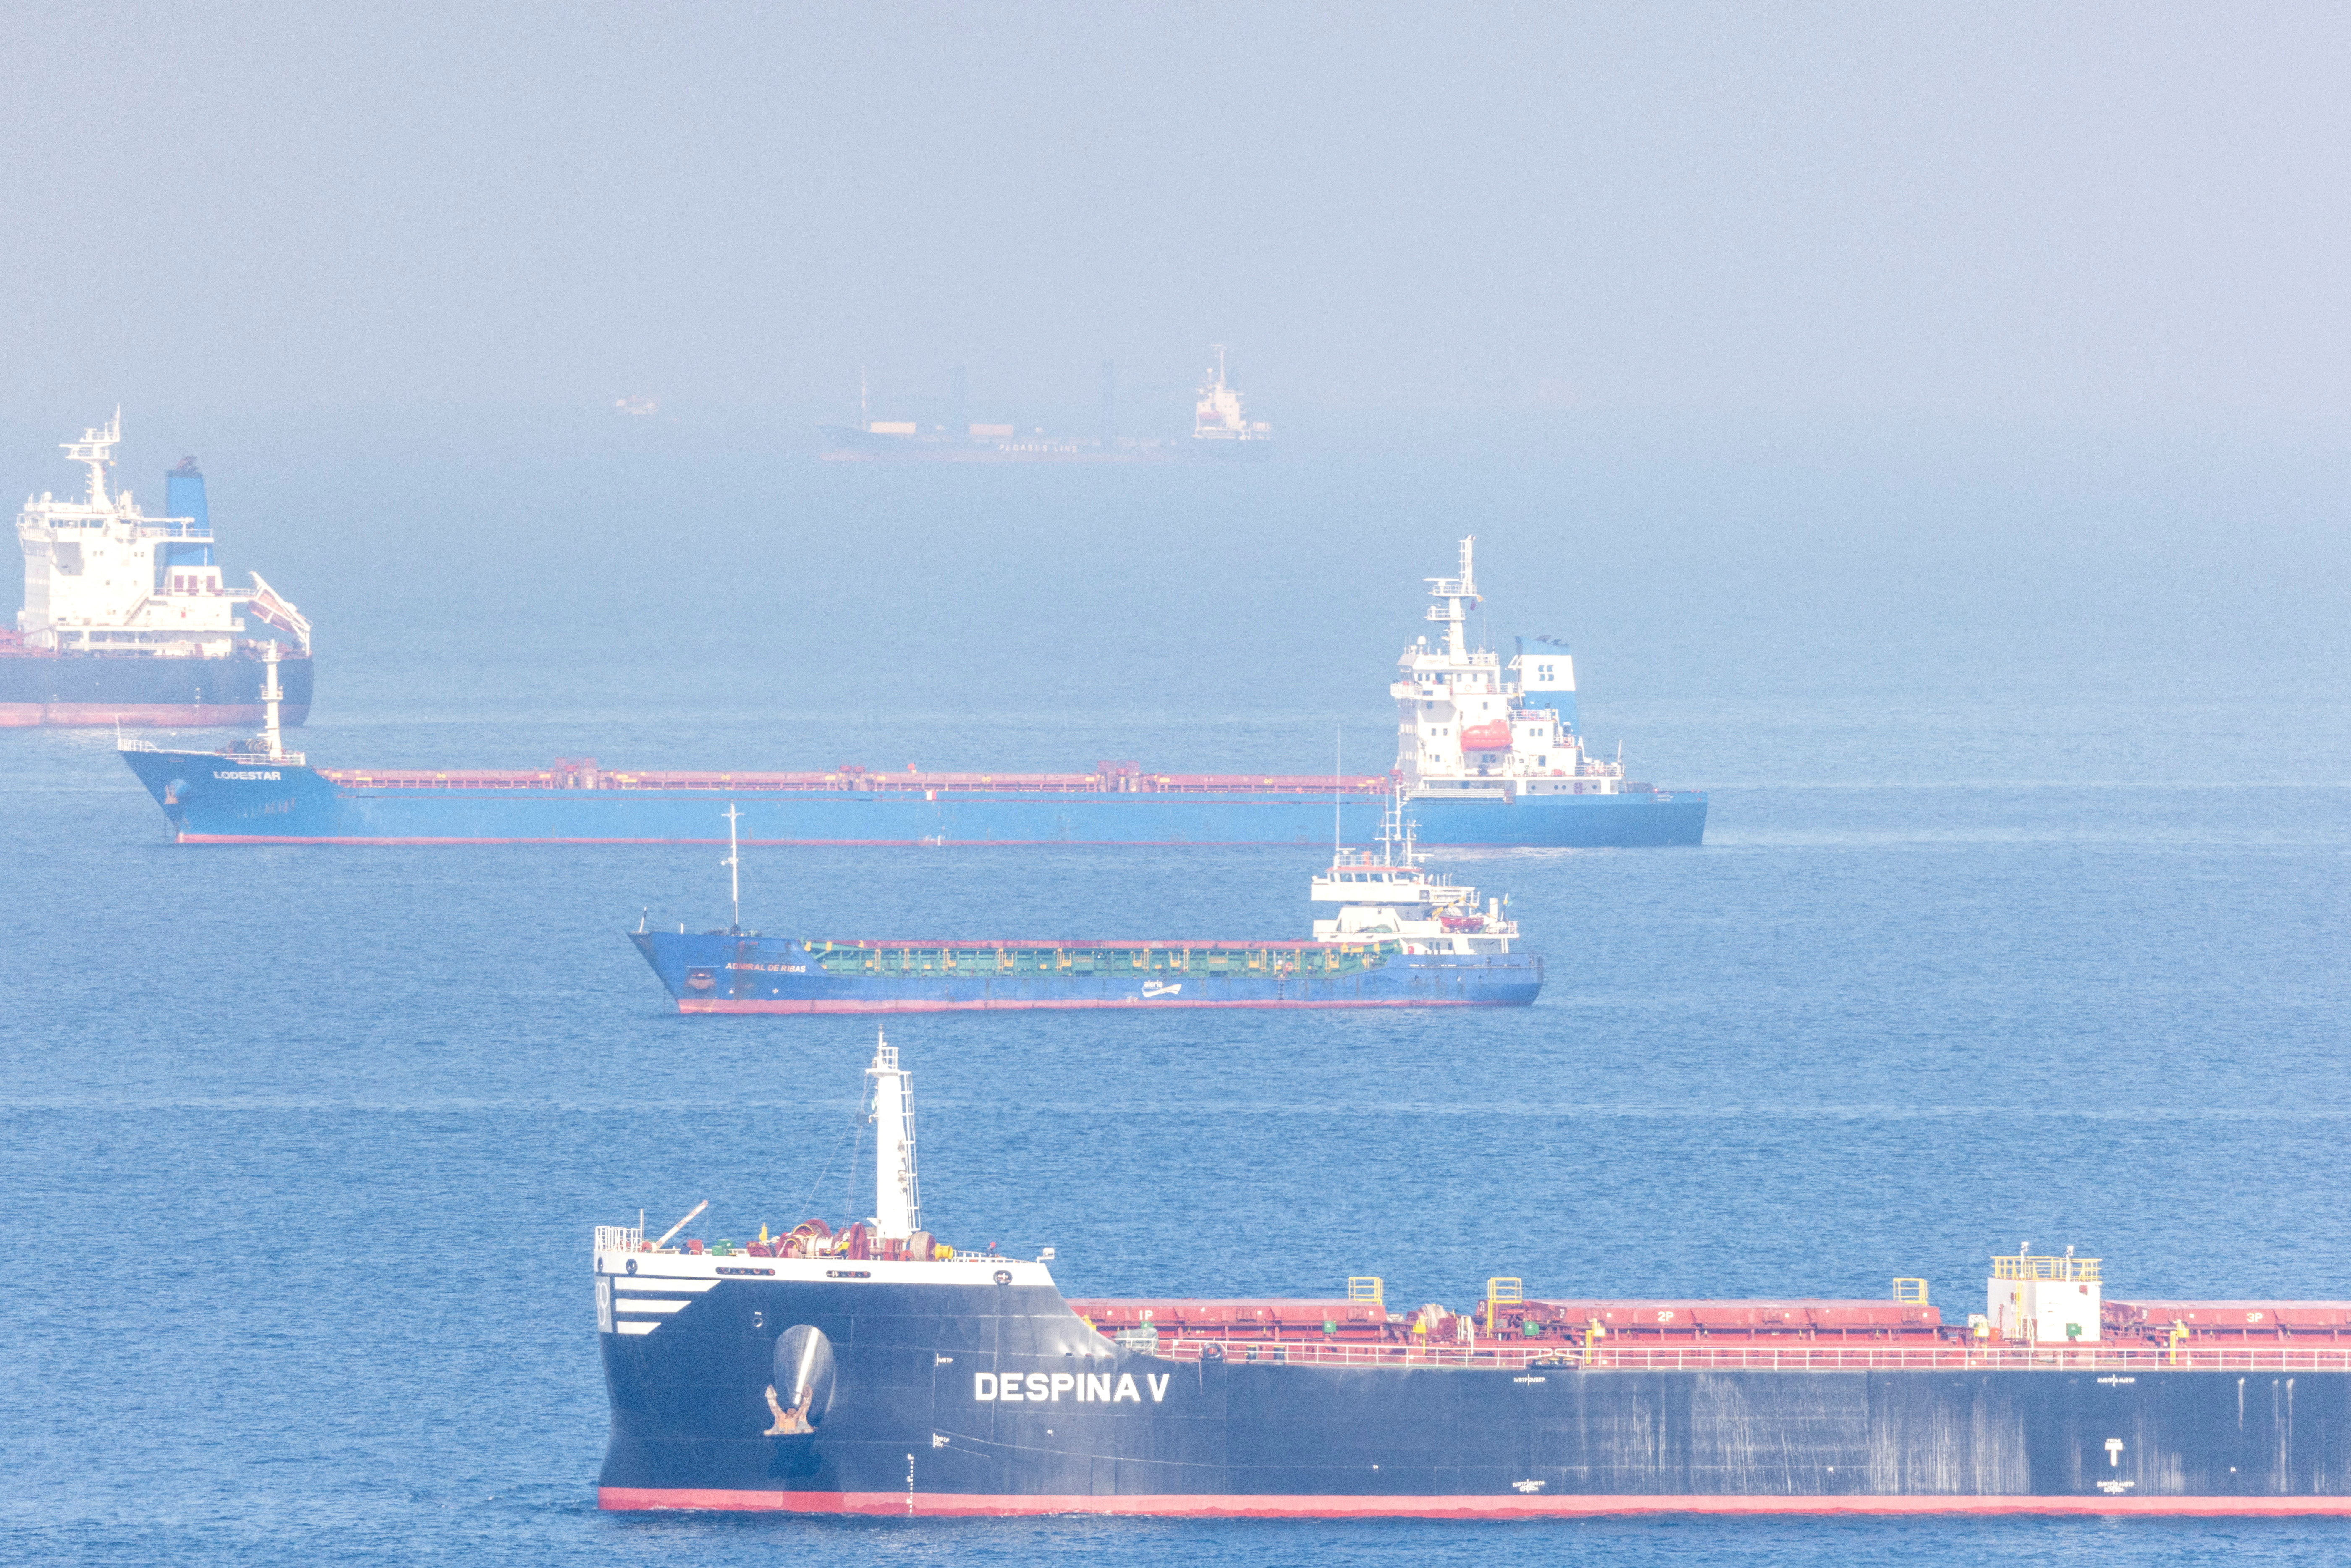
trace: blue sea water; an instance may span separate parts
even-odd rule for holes
[[[1880,1295],[1901,1274],[1965,1312],[1995,1250],[2071,1246],[2105,1259],[2111,1294],[2351,1297],[2345,954],[2351,915],[2351,661],[2339,534],[2131,495],[1907,477],[1853,486],[1751,464],[1671,482],[1643,463],[1294,464],[1252,473],[889,473],[786,465],[682,504],[693,471],[682,440],[347,488],[319,525],[258,480],[212,503],[230,560],[260,564],[322,624],[319,711],[298,742],[332,763],[527,762],[591,753],[612,764],[1061,767],[1131,755],[1162,767],[1306,768],[1386,751],[1385,666],[1416,625],[1418,584],[1475,523],[1495,633],[1565,632],[1580,651],[1586,728],[1656,781],[1715,790],[1700,851],[1455,853],[1446,866],[1512,901],[1552,976],[1541,1006],[1506,1014],[910,1018],[891,1030],[915,1073],[926,1218],[957,1244],[1054,1249],[1071,1293],[1314,1293],[1377,1272],[1395,1301],[1466,1302],[1496,1273],[1543,1292]],[[1499,1525],[749,1520],[600,1515],[591,1501],[605,1420],[586,1263],[588,1228],[712,1204],[707,1236],[858,1207],[838,1151],[872,1032],[856,1019],[679,1019],[620,933],[639,919],[723,920],[724,873],[707,848],[177,850],[100,734],[0,733],[0,1164],[11,1264],[0,1355],[0,1558],[83,1563],[1087,1562],[1642,1563],[2341,1561],[2351,1530],[2328,1521],[1654,1520]],[[937,849],[747,852],[746,923],[818,935],[1300,935],[1307,851]]]

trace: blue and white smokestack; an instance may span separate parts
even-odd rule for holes
[[[1564,726],[1573,731],[1577,722],[1577,702],[1573,658],[1567,642],[1548,634],[1516,637],[1517,652],[1514,661],[1528,707],[1554,709]]]

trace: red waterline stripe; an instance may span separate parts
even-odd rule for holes
[[[952,1516],[1093,1514],[1250,1518],[1524,1518],[1663,1513],[1756,1515],[1959,1514],[2179,1515],[2216,1517],[2351,1515],[2351,1497],[2280,1498],[2272,1497],[1947,1496],[1809,1497],[1689,1495],[1629,1495],[1386,1498],[1313,1495],[1225,1495],[946,1494],[910,1492],[803,1492],[601,1487],[598,1505],[608,1511],[666,1510]]]
[[[696,838],[447,837],[204,834],[183,831],[176,836],[179,843],[220,845],[235,844],[383,846],[453,846],[535,844],[581,845],[718,845],[728,841]],[[742,847],[964,847],[1249,848],[1290,849],[1313,846],[1296,841],[1113,840],[1109,841],[1054,840],[1050,841],[952,840],[941,843],[927,838],[916,840],[741,839]],[[1422,840],[1426,847],[1523,848],[1571,848],[1579,846],[1526,842],[1460,844]],[[1669,847],[1646,845],[1598,847]]]
[[[1182,1000],[1120,999],[916,1001],[878,1003],[826,1000],[711,1001],[679,999],[678,1011],[689,1014],[770,1014],[922,1012],[961,1010],[1018,1010],[1102,1009],[1109,1008],[1138,1009],[1214,1008],[1229,1009],[1301,1009],[1516,1006],[1528,1004],[1486,1000],[1458,999],[1437,1000],[1383,999],[1310,1001],[1304,1000]]]

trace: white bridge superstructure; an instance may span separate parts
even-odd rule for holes
[[[1228,384],[1224,344],[1212,345],[1217,362],[1205,372],[1203,382],[1196,393],[1194,439],[1205,442],[1261,442],[1270,440],[1270,426],[1265,422],[1253,422],[1248,419],[1240,392]]]
[[[1332,917],[1313,922],[1314,939],[1324,943],[1401,938],[1405,953],[1424,955],[1485,955],[1507,953],[1520,929],[1506,914],[1504,899],[1489,898],[1481,909],[1477,888],[1455,883],[1451,876],[1427,871],[1414,841],[1414,824],[1405,811],[1401,789],[1384,817],[1380,851],[1336,851],[1332,869],[1312,878],[1311,898],[1314,903],[1340,904]]]
[[[1399,711],[1397,770],[1409,794],[1417,798],[1502,800],[1539,794],[1614,794],[1625,791],[1622,762],[1596,760],[1588,754],[1576,727],[1574,665],[1567,645],[1550,637],[1519,638],[1519,650],[1509,657],[1468,644],[1467,613],[1481,602],[1474,579],[1474,536],[1460,540],[1458,576],[1428,579],[1433,602],[1426,617],[1442,628],[1437,646],[1425,635],[1405,648],[1399,661],[1400,677],[1390,688]]]
[[[229,656],[246,624],[241,612],[289,634],[302,655],[309,653],[310,624],[255,572],[251,588],[230,588],[212,554],[208,517],[147,517],[130,490],[110,491],[107,477],[120,434],[120,410],[104,427],[86,429],[80,441],[61,444],[68,458],[88,466],[87,490],[81,499],[61,499],[47,492],[27,499],[16,522],[25,563],[24,604],[16,622],[25,646],[60,653],[216,658]],[[192,462],[181,471],[197,479]]]

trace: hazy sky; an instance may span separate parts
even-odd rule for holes
[[[2351,403],[2345,169],[2351,166],[2351,12],[2338,5],[1505,5],[1501,6],[11,5],[0,65],[8,244],[0,253],[5,416],[47,428],[120,397],[173,409],[598,402],[637,392],[697,406],[847,399],[860,361],[907,386],[967,364],[976,394],[1089,399],[1105,358],[1131,386],[1181,384],[1220,340],[1261,409],[1406,407],[1949,417],[2239,430],[2290,425],[2328,441]]]

